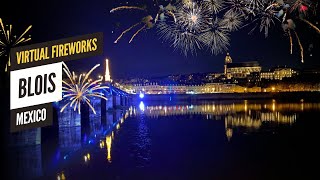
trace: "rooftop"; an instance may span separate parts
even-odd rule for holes
[[[227,64],[227,68],[242,67],[255,67],[259,66],[259,63],[256,61],[252,61],[248,62],[235,63],[231,63]]]

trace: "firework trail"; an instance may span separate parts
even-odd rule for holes
[[[139,22],[130,27],[121,33],[121,35],[116,39],[117,40],[113,42],[116,43],[121,39],[124,34],[128,32],[135,27],[141,24],[143,24],[145,25],[141,28],[135,33],[134,34],[131,38],[129,42],[130,43],[131,43],[133,39],[134,39],[137,34],[145,28],[151,28],[153,27],[153,23],[151,21],[154,19],[150,16],[147,16],[145,17]]]
[[[289,11],[292,12],[298,10],[299,12],[303,12],[304,14],[308,9],[309,4],[310,6],[310,0],[295,0],[293,4],[291,6]]]
[[[272,8],[279,6],[279,4],[277,3],[273,3],[269,5],[264,11],[266,11]]]
[[[0,56],[6,55],[7,57],[10,53],[10,49],[20,44],[27,42],[31,40],[31,38],[30,34],[28,38],[24,36],[29,32],[29,31],[32,27],[32,25],[30,25],[17,39],[16,36],[12,34],[12,24],[11,26],[10,24],[8,29],[4,28],[8,26],[9,25],[4,25],[4,24],[1,18],[0,19],[0,24],[1,28],[0,32],[2,32],[3,36],[0,40]],[[10,55],[6,64],[5,72],[6,70],[7,72],[7,67],[10,66]]]
[[[101,98],[107,100],[107,98],[102,94],[104,93],[96,92],[96,90],[105,89],[109,88],[106,86],[101,86],[100,83],[101,83],[103,78],[93,81],[91,81],[88,79],[90,75],[96,68],[100,66],[100,64],[95,65],[89,72],[84,75],[80,74],[79,78],[77,79],[78,76],[73,72],[71,73],[69,69],[65,63],[63,63],[63,70],[68,77],[70,82],[62,81],[65,86],[62,87],[65,94],[63,95],[63,99],[66,99],[70,101],[62,107],[60,111],[60,113],[64,111],[66,107],[73,107],[74,111],[78,110],[79,115],[80,113],[81,103],[85,103],[90,107],[92,111],[96,114],[95,110],[91,104],[90,97],[96,97]]]
[[[119,6],[121,7],[117,7],[110,10],[110,13],[112,13],[116,11],[123,10],[140,10],[145,11],[145,9],[140,7],[134,6]]]
[[[290,44],[290,54],[294,53],[293,52],[293,46],[292,37],[290,29],[288,29],[288,33]]]
[[[146,28],[147,25],[146,24],[136,32],[131,38],[129,42],[130,44],[132,41],[135,37],[135,36],[139,34],[141,30],[142,31],[145,27]]]
[[[142,23],[140,22],[138,23],[137,23],[133,25],[121,33],[121,35],[113,42],[116,43],[121,39],[124,34],[128,32],[132,29]]]
[[[293,32],[295,33],[300,49],[301,59],[301,63],[304,63],[304,50],[299,37],[296,31]]]
[[[302,21],[306,23],[311,27],[317,31],[317,33],[319,33],[320,35],[320,29],[318,28],[310,22],[308,20],[300,18]]]

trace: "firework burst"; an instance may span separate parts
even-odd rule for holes
[[[275,3],[271,1],[270,2],[266,2],[265,1],[264,6],[260,7],[259,11],[257,11],[257,13],[253,21],[250,23],[248,24],[255,24],[255,25],[249,33],[250,35],[258,26],[260,31],[261,32],[265,31],[264,32],[265,37],[268,37],[270,27],[275,24],[275,20],[281,22],[279,18],[275,15],[279,12],[275,9],[278,7],[278,3]]]
[[[223,5],[223,1],[221,0],[204,0],[204,4],[215,14],[216,14],[222,9]]]
[[[259,9],[262,5],[263,7],[263,4],[265,0],[247,0],[246,5],[249,9],[254,10],[252,11]]]
[[[164,22],[161,22],[157,24],[158,32],[159,35],[164,41],[169,42],[174,49],[175,50],[179,49],[186,57],[190,52],[193,56],[194,55],[198,54],[196,52],[197,49],[201,49],[203,48],[203,44],[199,37],[199,36],[196,35],[190,32],[179,29],[179,26],[172,24],[171,25]]]
[[[4,24],[1,18],[0,19],[0,24],[1,28],[0,32],[2,37],[0,39],[0,56],[9,56],[8,61],[7,63],[6,61],[6,67],[5,71],[7,71],[7,66],[10,66],[10,58],[9,53],[10,55],[10,49],[16,46],[29,41],[31,40],[31,35],[30,35],[27,37],[25,37],[29,31],[32,27],[32,25],[31,25],[19,36],[13,35],[12,32],[12,25],[4,25]]]
[[[181,6],[176,14],[176,22],[180,28],[184,29],[187,31],[194,33],[200,33],[204,30],[208,28],[208,23],[211,19],[210,15],[210,11],[206,6],[201,3],[194,3],[193,1],[192,5],[188,6]]]
[[[228,46],[230,45],[229,31],[222,23],[218,18],[215,18],[212,22],[210,29],[210,30],[201,34],[200,37],[202,41],[203,42],[210,48],[211,52],[211,53],[216,55],[228,50]]]
[[[70,102],[68,102],[64,105],[60,111],[61,112],[63,112],[65,108],[69,107],[73,107],[74,111],[78,110],[79,115],[80,113],[81,103],[85,103],[90,107],[92,111],[96,114],[95,110],[91,104],[90,97],[96,97],[101,98],[107,100],[107,98],[103,95],[104,94],[96,91],[102,89],[106,89],[109,87],[105,86],[101,86],[100,82],[101,83],[103,79],[103,77],[97,80],[93,81],[89,79],[90,74],[98,67],[101,65],[99,64],[95,65],[88,73],[84,74],[80,74],[80,76],[78,76],[73,72],[71,73],[69,69],[65,63],[63,63],[63,70],[68,77],[68,81],[62,81],[64,86],[63,87],[63,99],[66,99]]]
[[[221,21],[222,26],[226,27],[229,31],[234,31],[238,30],[241,26],[243,22],[242,19],[243,15],[242,15],[239,13],[233,11],[230,11],[226,12],[222,20]]]
[[[243,0],[227,0],[225,1],[226,7],[223,9],[228,9],[228,11],[231,11],[239,13],[242,15],[246,15],[251,12],[252,12],[251,9],[250,10],[248,6],[247,8],[247,2]]]

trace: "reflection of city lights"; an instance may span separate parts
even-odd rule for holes
[[[143,102],[141,101],[139,105],[139,108],[141,111],[145,111],[145,106]]]
[[[244,110],[247,111],[248,109],[248,104],[247,106],[248,101],[246,100],[244,100],[244,104],[245,102],[244,106]]]
[[[141,91],[139,95],[139,96],[141,99],[144,98],[144,95]]]
[[[230,140],[231,139],[233,134],[233,130],[231,128],[227,128],[226,131],[226,135],[229,142]]]

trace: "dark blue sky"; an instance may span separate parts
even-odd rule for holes
[[[144,76],[148,77],[172,74],[179,74],[205,72],[222,72],[225,54],[215,56],[207,51],[199,51],[197,56],[191,56],[186,57],[178,51],[175,52],[168,43],[162,42],[156,32],[155,28],[140,33],[130,45],[128,42],[134,31],[129,32],[120,40],[118,44],[113,43],[122,31],[138,21],[147,14],[141,11],[124,11],[113,13],[108,12],[114,7],[126,2],[121,0],[94,0],[88,1],[74,0],[68,1],[56,0],[52,2],[23,2],[18,5],[23,9],[13,8],[0,15],[6,23],[12,23],[14,28],[19,31],[19,28],[26,28],[29,23],[33,25],[31,33],[33,38],[32,43],[36,43],[74,36],[97,32],[104,32],[104,55],[87,59],[76,60],[68,64],[79,71],[85,71],[98,63],[103,63],[105,58],[110,58],[111,75],[116,78],[139,76]],[[245,28],[238,32],[232,33],[231,38],[231,45],[229,51],[235,63],[236,62],[258,60],[263,67],[267,68],[279,65],[286,65],[300,68],[305,66],[312,67],[319,65],[320,37],[316,32],[304,24],[299,23],[297,30],[301,37],[305,51],[305,64],[301,66],[298,46],[295,40],[294,51],[293,55],[289,55],[289,40],[284,35],[279,22],[270,32],[269,38],[264,38],[264,34],[256,31],[251,35],[247,34],[252,27]],[[130,0],[128,5],[135,5],[137,1],[140,5],[147,4],[153,16],[156,12],[156,8],[152,6],[152,0]],[[307,51],[310,44],[315,44],[312,52]],[[11,6],[16,8],[17,4]]]

